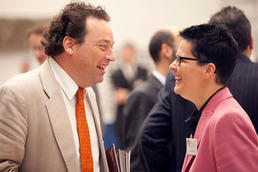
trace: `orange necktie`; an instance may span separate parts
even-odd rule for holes
[[[79,88],[77,92],[76,114],[77,126],[80,145],[80,149],[81,167],[81,172],[93,172],[93,162],[91,148],[90,137],[88,125],[86,118],[85,108],[84,105],[84,101],[83,88]]]

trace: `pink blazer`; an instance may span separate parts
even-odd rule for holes
[[[207,105],[204,109],[201,116],[194,136],[197,140],[197,156],[188,155],[186,154],[182,170],[182,172],[188,171],[195,172],[245,172],[253,172],[258,171],[258,139],[253,125],[247,114],[232,96],[228,88],[224,88],[211,98]]]

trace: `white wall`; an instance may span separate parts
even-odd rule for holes
[[[104,6],[111,16],[111,25],[113,29],[115,41],[117,46],[121,44],[123,41],[130,40],[136,43],[141,49],[146,47],[151,36],[154,31],[163,26],[174,24],[178,25],[187,26],[194,24],[202,23],[207,21],[210,15],[219,9],[219,0],[208,1],[206,0],[137,0],[91,0],[85,1],[86,2],[90,2],[96,5]],[[2,1],[0,8],[0,16],[26,18],[35,18],[50,17],[55,15],[71,0],[1,0]]]

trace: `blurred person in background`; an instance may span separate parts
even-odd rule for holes
[[[47,32],[48,27],[41,25],[37,25],[30,29],[28,33],[28,39],[29,45],[31,48],[33,52],[33,54],[36,58],[39,63],[42,64],[46,60],[48,56],[45,54],[45,50],[42,44],[41,43],[44,39],[43,35],[44,35],[45,32]]]
[[[32,49],[33,55],[37,60],[38,63],[41,64],[46,60],[48,56],[45,54],[45,50],[42,44],[41,43],[44,39],[44,34],[47,30],[48,29],[47,26],[41,25],[37,25],[29,29],[27,38],[28,38],[29,47]],[[22,65],[22,73],[26,72],[30,70],[31,70],[31,65],[29,61],[27,59]]]
[[[75,2],[67,5],[51,22],[49,31],[45,36],[46,41],[44,42],[45,52],[49,57],[41,66],[34,70],[17,76],[10,79],[0,87],[0,171],[14,171],[39,172],[54,171],[63,172],[67,171],[80,172],[109,172],[103,141],[101,129],[100,118],[97,106],[95,95],[91,87],[97,83],[102,82],[106,67],[108,67],[109,63],[115,60],[112,48],[114,43],[112,30],[109,25],[110,17],[102,7],[95,7],[89,4],[82,2]]]
[[[156,103],[158,99],[157,95],[159,91],[165,84],[165,77],[169,70],[168,66],[175,60],[175,56],[179,40],[178,33],[179,31],[175,25],[174,30],[163,29],[156,32],[152,37],[149,44],[149,53],[151,57],[155,64],[155,69],[144,83],[138,86],[130,93],[128,98],[124,106],[123,113],[124,122],[122,128],[123,133],[124,137],[124,149],[132,151],[131,156],[131,172],[140,172],[144,171],[139,158],[138,149],[138,141],[137,136],[144,120],[149,112]]]
[[[121,50],[121,62],[118,67],[118,69],[114,70],[112,74],[111,75],[111,80],[112,84],[115,89],[115,98],[117,106],[116,111],[116,120],[114,126],[115,132],[117,136],[119,148],[123,148],[124,143],[122,142],[124,136],[122,132],[123,122],[123,114],[122,116],[124,104],[126,101],[130,92],[138,85],[140,84],[147,79],[147,70],[144,68],[137,65],[136,58],[136,50],[132,43],[127,43],[125,44],[124,44]]]
[[[234,7],[228,6],[216,13],[212,16],[209,22],[211,24],[223,24],[230,30],[238,44],[238,48],[239,52],[236,63],[235,69],[232,76],[227,83],[227,85],[230,89],[231,92],[234,97],[248,114],[251,120],[255,127],[257,134],[258,130],[258,109],[256,105],[258,104],[258,74],[257,76],[258,70],[258,65],[250,60],[254,46],[253,36],[252,33],[251,26],[250,22],[241,9]]]
[[[175,81],[173,72],[169,72],[166,78],[166,84],[159,94],[159,100],[150,113],[145,121],[141,132],[140,147],[140,151],[142,162],[146,171],[180,172],[181,171],[186,149],[185,139],[193,133],[193,129],[197,124],[198,119],[194,118],[190,123],[185,122],[196,109],[194,104],[174,93],[173,89],[175,85]],[[236,66],[231,76],[226,84],[232,93],[233,97],[237,100],[250,117],[251,120],[254,125],[257,133],[257,125],[258,110],[256,106],[258,103],[258,71],[257,64],[253,63],[249,58],[253,49],[253,39],[251,29],[251,25],[248,19],[245,15],[243,11],[235,7],[228,6],[222,9],[211,17],[209,23],[214,24],[224,24],[233,35],[238,44],[239,53],[236,59]]]

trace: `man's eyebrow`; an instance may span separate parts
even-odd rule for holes
[[[112,48],[115,42],[110,40],[102,39],[104,40],[99,40],[98,43],[104,43],[102,42],[107,43],[109,44],[110,42],[112,44]]]
[[[100,42],[113,43],[114,45],[115,42],[110,40],[104,39],[97,41]]]

